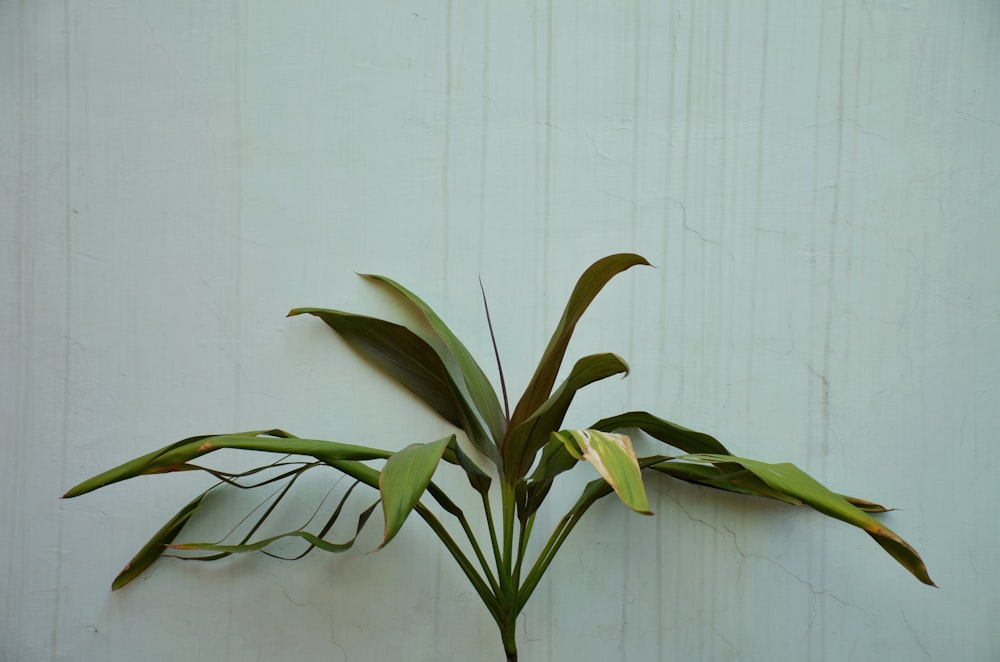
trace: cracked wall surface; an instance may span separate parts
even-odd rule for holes
[[[993,0],[934,2],[554,2],[172,2],[0,2],[0,265],[1,419],[7,423],[6,461],[0,469],[0,661],[182,659],[501,660],[493,622],[433,536],[413,520],[377,555],[377,530],[347,554],[286,562],[256,556],[208,565],[164,560],[138,583],[111,595],[109,581],[154,530],[205,485],[195,476],[147,477],[68,502],[57,499],[71,484],[110,466],[194,433],[286,427],[298,434],[396,448],[450,431],[319,328],[283,317],[290,307],[316,305],[400,318],[405,313],[353,274],[382,272],[429,301],[494,376],[478,281],[482,277],[512,392],[526,382],[579,272],[599,256],[638,251],[657,267],[614,280],[583,319],[569,357],[614,350],[632,366],[629,378],[582,392],[567,423],[582,424],[628,409],[647,409],[720,438],[738,454],[796,464],[836,489],[899,508],[882,518],[922,553],[940,590],[919,586],[867,536],[815,513],[659,480],[648,487],[654,518],[637,518],[609,500],[594,506],[563,548],[518,625],[523,660],[791,660],[795,661],[998,660],[997,474],[1000,200],[1000,12]],[[558,484],[534,528],[552,528],[583,487],[571,477]]]

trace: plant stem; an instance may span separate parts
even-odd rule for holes
[[[515,488],[505,480],[501,480],[503,542],[503,554],[500,574],[503,580],[511,580],[513,571],[513,546],[515,511]],[[516,586],[512,585],[508,587],[511,594],[516,590]]]
[[[502,557],[496,533],[495,523],[494,523],[491,504],[489,498],[488,492],[484,491],[480,493],[483,501],[484,511],[491,540],[496,567],[498,572],[502,572]]]
[[[512,578],[513,585],[518,586],[520,582],[521,571],[524,558],[527,550],[527,546],[533,526],[535,518],[535,513],[532,513],[526,521],[521,521],[520,527],[518,552]]]
[[[458,518],[465,533],[476,555],[485,576],[489,583],[494,594],[498,594],[500,590],[497,581],[494,577],[489,564],[484,555],[473,533],[469,524],[464,515],[456,515]]]
[[[562,518],[554,530],[518,592],[517,597],[516,614],[521,611],[554,558],[559,549],[577,523],[581,520],[583,515],[589,508],[593,501],[579,504]]]
[[[502,628],[506,617],[505,611],[501,607],[498,596],[494,595],[490,588],[479,575],[473,565],[465,555],[440,521],[426,506],[418,502],[414,508],[429,525],[451,554],[469,580],[498,625]]]

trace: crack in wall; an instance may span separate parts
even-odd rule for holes
[[[908,629],[913,636],[915,642],[920,649],[924,654],[928,660],[932,660],[933,658],[921,640],[920,635],[910,623],[906,616],[905,611],[901,611],[902,617]]]
[[[810,581],[794,572],[775,559],[768,556],[744,551],[740,546],[737,534],[725,524],[717,526],[705,520],[695,516],[677,499],[669,493],[663,494],[676,504],[686,517],[692,521],[704,525],[721,536],[731,539],[733,547],[740,558],[738,562],[738,574],[742,580],[745,563],[749,559],[756,559],[766,562],[808,588],[810,592],[810,618],[806,630],[806,635],[810,632],[818,616],[818,610],[816,600],[822,598],[829,598],[843,606],[858,610],[867,620],[871,620],[871,615],[861,607],[824,588],[818,588]]]

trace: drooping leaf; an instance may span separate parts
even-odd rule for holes
[[[591,426],[592,429],[610,432],[631,428],[636,428],[663,442],[689,453],[705,453],[726,454],[730,453],[718,440],[705,433],[697,432],[642,411],[634,411],[601,420]]]
[[[163,554],[167,547],[178,535],[201,504],[208,492],[206,491],[184,506],[178,513],[159,529],[113,580],[112,590],[119,590],[128,584],[144,572]]]
[[[464,430],[477,451],[496,464],[499,463],[498,449],[486,432],[474,407],[464,395],[462,388],[456,383],[438,352],[427,342],[405,327],[380,319],[328,309],[310,308],[299,308],[291,311],[288,315],[310,314],[320,318],[354,348],[379,366],[447,421]],[[484,471],[469,457],[469,462],[485,475]],[[463,452],[459,444],[458,451]]]
[[[774,499],[797,506],[802,504],[801,500],[773,489],[751,472],[739,465],[731,463],[721,463],[717,465],[706,465],[672,461],[677,457],[652,456],[638,459],[641,467],[653,470],[687,482],[734,493]],[[868,513],[884,513],[890,510],[884,506],[851,496],[839,495],[849,503]]]
[[[381,472],[379,483],[385,519],[385,528],[383,540],[378,549],[382,548],[395,536],[429,484],[444,451],[452,438],[448,437],[437,441],[425,444],[413,444],[391,456],[387,461]]]
[[[110,484],[142,475],[200,469],[187,463],[195,458],[224,448],[310,456],[330,465],[336,461],[386,459],[393,453],[380,449],[320,440],[295,438],[279,429],[235,434],[192,437],[170,445],[92,477],[69,490],[64,496],[69,499]]]
[[[601,432],[596,430],[565,430],[553,433],[564,445],[571,456],[581,457],[589,462],[612,488],[627,506],[642,514],[651,514],[637,458],[628,435]]]
[[[290,538],[301,538],[309,543],[310,547],[314,547],[326,552],[337,553],[345,552],[353,547],[361,531],[378,504],[377,502],[359,515],[358,522],[354,536],[343,543],[335,543],[325,540],[322,535],[305,530],[296,530],[268,537],[257,541],[240,544],[231,544],[200,542],[174,544],[168,546],[172,549],[190,551],[211,551],[226,555],[259,551],[280,540]],[[200,560],[197,558],[190,558],[186,560]]]
[[[605,285],[616,275],[634,266],[650,264],[642,257],[634,254],[617,254],[600,259],[588,268],[579,279],[569,299],[562,316],[524,393],[516,406],[511,418],[511,426],[516,426],[525,420],[547,400],[553,386],[571,337],[579,320],[590,304]]]
[[[428,343],[404,326],[376,318],[329,309],[311,308],[298,308],[289,312],[289,317],[304,314],[310,314],[321,319],[344,339],[353,348],[372,361],[436,412],[445,420],[458,427],[462,427],[462,420],[448,384],[447,370],[439,355]]]
[[[864,530],[878,542],[883,548],[920,581],[929,585],[934,585],[927,572],[925,564],[917,552],[897,534],[843,497],[833,492],[791,463],[772,464],[726,455],[705,454],[685,455],[678,459],[691,462],[717,464],[724,463],[736,463],[746,468],[775,490],[800,500],[818,511]]]
[[[585,386],[614,375],[628,373],[628,366],[622,358],[612,353],[604,353],[586,356],[577,361],[569,375],[555,392],[525,420],[510,431],[502,449],[505,471],[510,478],[519,478],[525,475],[532,464],[537,453],[550,439],[551,433],[559,429],[576,393]]]
[[[397,282],[384,276],[364,273],[364,277],[389,286],[391,290],[400,295],[420,311],[440,341],[441,347],[438,352],[452,360],[444,362],[449,369],[456,368],[458,373],[456,382],[463,385],[495,441],[503,438],[507,424],[494,388],[479,365],[465,346],[435,312],[418,296]]]
[[[752,496],[758,496],[782,501],[794,505],[802,505],[800,500],[771,488],[750,471],[741,467],[727,471],[723,467],[730,467],[734,465],[705,465],[668,461],[676,458],[653,457],[640,459],[641,466],[646,466],[653,470],[687,482],[725,491]]]

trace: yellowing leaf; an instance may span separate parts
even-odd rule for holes
[[[553,434],[564,444],[571,455],[586,460],[591,463],[602,477],[614,490],[625,504],[637,512],[644,514],[652,514],[642,480],[638,461],[629,437],[623,434],[607,433],[595,430],[564,430]]]

